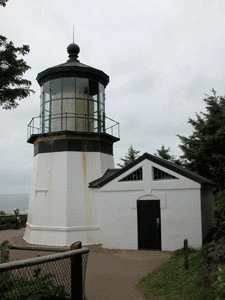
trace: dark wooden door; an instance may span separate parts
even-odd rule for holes
[[[138,200],[137,203],[138,230],[138,248],[141,249],[150,249],[161,250],[161,229],[160,206],[160,200]]]

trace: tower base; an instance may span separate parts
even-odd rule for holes
[[[68,246],[77,241],[82,241],[82,244],[97,244],[101,243],[100,232],[100,226],[98,210],[98,204],[92,192],[88,187],[89,182],[101,177],[107,168],[113,168],[113,156],[108,154],[95,152],[61,151],[63,152],[39,153],[34,157],[33,165],[32,184],[29,203],[28,216],[27,224],[24,238],[28,243],[35,244],[57,246]]]

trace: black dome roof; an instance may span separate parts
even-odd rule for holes
[[[76,77],[87,78],[99,81],[100,82],[105,86],[108,84],[109,80],[109,76],[102,71],[81,63],[80,62],[77,58],[80,51],[80,49],[78,45],[74,43],[72,43],[67,47],[67,51],[69,55],[69,58],[67,62],[59,65],[54,66],[43,71],[39,73],[38,72],[37,78],[36,78],[40,86],[41,86],[46,82],[52,79],[68,77]]]

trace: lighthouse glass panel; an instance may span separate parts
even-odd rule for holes
[[[98,82],[93,80],[89,80],[89,99],[90,97],[91,101],[89,101],[89,127],[91,132],[98,132],[98,110],[99,104],[98,106],[99,95]]]
[[[105,128],[104,127],[105,122],[104,118],[104,114],[105,108],[104,109],[105,98],[104,87],[103,85],[99,83],[99,114],[100,128],[100,132],[104,132]]]
[[[42,119],[41,117],[42,123],[42,130],[45,134],[45,132],[49,132],[50,128],[50,112],[51,114],[50,107],[51,106],[50,99],[50,83],[48,82],[43,86],[41,98],[42,100]]]
[[[41,94],[41,108],[42,116],[41,127],[43,133],[62,131],[69,130],[67,131],[88,132],[105,132],[105,99],[104,86],[99,82],[87,78],[69,77],[64,77],[66,78],[53,79],[43,84]]]
[[[62,81],[62,99],[63,97],[62,103],[63,107],[62,108],[62,115],[63,113],[62,124],[63,130],[69,130],[73,131],[75,127],[75,79],[74,77],[70,77],[68,78],[63,78]]]
[[[50,130],[53,131],[57,131],[61,130],[61,115],[60,117],[61,111],[61,99],[62,93],[61,84],[61,80],[59,79],[55,79],[50,81],[51,99],[51,115]]]

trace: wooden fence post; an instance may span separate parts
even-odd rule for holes
[[[0,263],[5,263],[9,261],[9,248],[7,246],[9,243],[9,241],[5,240],[0,246]]]
[[[71,257],[71,300],[83,300],[83,283],[82,264],[82,255],[75,255]],[[80,249],[82,248],[82,244],[81,242],[77,242],[71,245],[71,250]]]
[[[188,270],[188,241],[186,238],[184,241],[184,264],[185,270]]]

